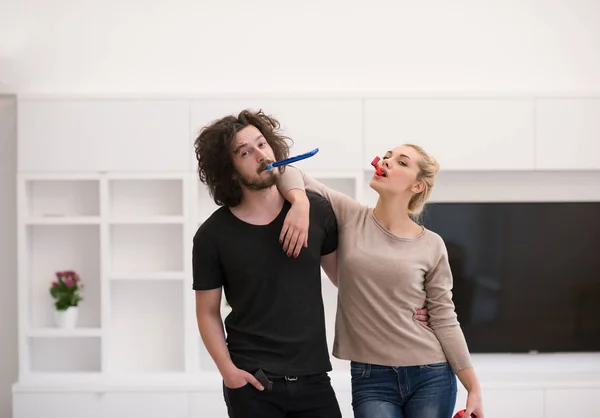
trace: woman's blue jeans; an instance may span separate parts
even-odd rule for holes
[[[457,390],[457,380],[449,364],[445,362],[418,366],[400,367],[381,366],[364,363],[351,362],[352,403],[355,418],[452,418],[456,402]]]

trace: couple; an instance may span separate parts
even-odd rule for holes
[[[322,185],[293,166],[267,171],[265,165],[288,157],[287,138],[279,132],[279,121],[261,112],[245,110],[236,116],[226,116],[203,128],[194,143],[200,178],[220,207],[199,228],[193,239],[193,286],[196,296],[196,316],[201,337],[223,378],[223,396],[230,417],[298,417],[342,417],[328,374],[331,366],[327,345],[321,286],[320,265],[339,290],[333,355],[351,362],[352,403],[355,417],[450,418],[456,403],[456,374],[469,393],[465,412],[483,417],[481,391],[451,299],[452,278],[444,243],[438,235],[413,222],[409,215],[418,213],[428,199],[438,167],[434,159],[418,146],[404,145],[387,152],[380,163],[381,175],[374,174],[369,185],[380,195],[374,210]],[[232,309],[223,324],[220,311],[222,289]]]

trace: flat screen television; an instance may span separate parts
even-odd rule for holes
[[[425,227],[437,233],[445,240],[454,282],[453,294],[457,315],[472,353],[569,352],[583,352],[600,351],[600,202],[541,202],[537,203],[429,203],[421,215],[421,221]]]

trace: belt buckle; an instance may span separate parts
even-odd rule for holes
[[[298,377],[296,376],[287,376],[286,374],[285,379],[287,381],[294,381],[298,380]]]

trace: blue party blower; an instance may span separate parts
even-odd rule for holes
[[[300,155],[275,162],[271,164],[267,165],[266,169],[269,170],[273,169],[273,168],[285,165],[311,157],[315,155],[319,150],[319,148],[315,148],[315,149],[309,152]]]

